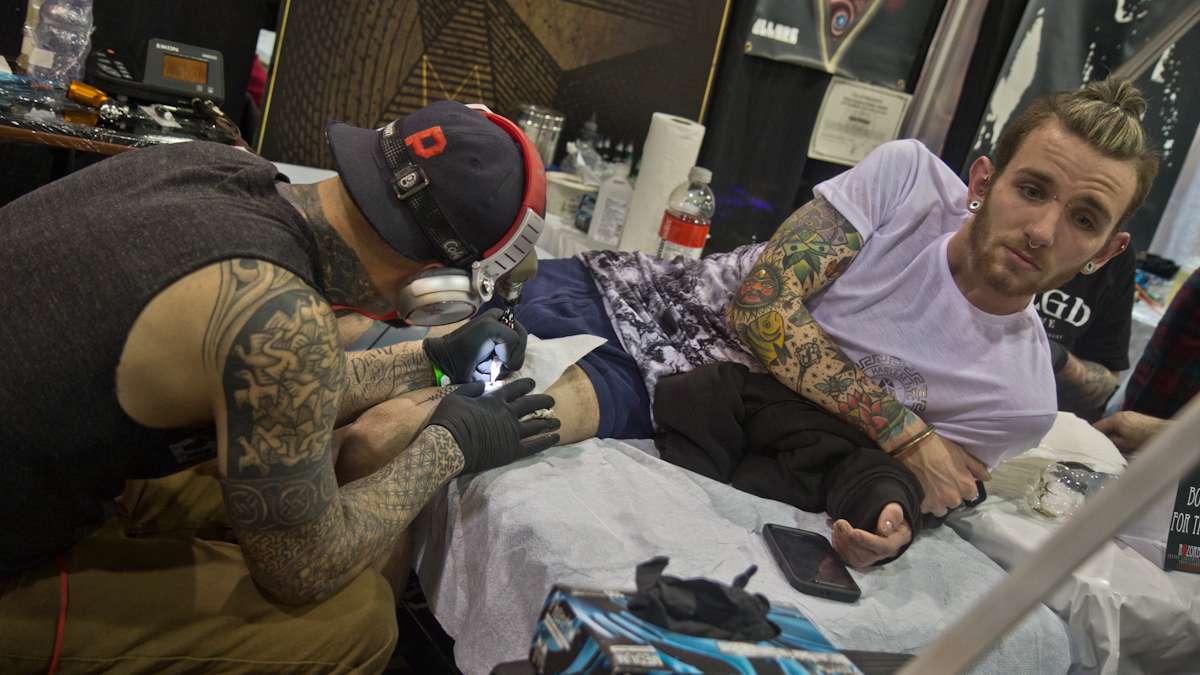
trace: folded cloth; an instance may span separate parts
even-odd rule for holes
[[[690,372],[660,379],[654,402],[654,417],[660,428],[655,440],[662,459],[756,495],[787,503],[807,511],[828,513],[832,518],[844,518],[855,527],[874,532],[882,509],[890,502],[899,503],[915,536],[921,525],[920,506],[925,494],[918,480],[903,464],[878,449],[866,435],[790,390],[769,374],[752,373],[741,364],[721,363],[704,365]]]
[[[683,579],[662,574],[669,561],[668,557],[658,556],[638,565],[636,575],[638,592],[630,598],[629,609],[636,616],[668,630],[689,635],[714,639],[756,642],[775,638],[781,631],[766,617],[771,604],[764,595],[746,592],[744,588],[757,569],[754,564],[736,577],[730,585],[703,578]]]

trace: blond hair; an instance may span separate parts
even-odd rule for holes
[[[1038,98],[1004,129],[995,145],[994,160],[998,173],[1003,171],[1026,137],[1049,120],[1055,120],[1104,156],[1133,164],[1137,175],[1137,184],[1132,200],[1118,221],[1119,228],[1144,202],[1158,170],[1158,154],[1153,150],[1140,120],[1146,109],[1146,101],[1140,91],[1128,80],[1109,78],[1102,81],[1092,82],[1075,91],[1059,92]]]

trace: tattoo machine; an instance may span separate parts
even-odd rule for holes
[[[515,326],[514,306],[519,302],[523,288],[524,283],[534,277],[537,271],[537,259],[536,252],[531,252],[519,263],[503,277],[496,282],[496,295],[503,299],[506,306],[500,320],[510,328]]]

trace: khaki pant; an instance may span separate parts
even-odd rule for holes
[[[252,582],[238,545],[229,542],[219,485],[213,476],[193,470],[162,479],[132,482],[121,502],[125,513],[114,518],[64,554],[69,584],[69,603],[58,672],[236,673],[379,672],[386,666],[398,637],[392,589],[379,573],[370,569],[325,602],[301,607],[280,606],[264,599]],[[52,654],[60,602],[58,563],[52,561],[0,583],[0,673],[46,672]]]

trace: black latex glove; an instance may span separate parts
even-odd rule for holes
[[[423,345],[426,354],[433,363],[455,383],[479,381],[485,382],[490,380],[491,360],[494,354],[501,363],[501,377],[519,369],[523,364],[527,339],[527,331],[516,321],[512,328],[500,321],[501,309],[493,308],[445,336],[425,339]]]
[[[531,378],[523,378],[509,383],[487,394],[483,393],[486,384],[479,382],[464,385],[442,400],[432,415],[429,424],[445,427],[455,439],[465,458],[463,473],[473,473],[504,465],[546,449],[558,443],[559,435],[551,432],[560,428],[560,420],[553,418],[538,418],[523,422],[519,419],[537,410],[552,408],[555,403],[552,397],[545,395],[527,395],[535,386]]]

